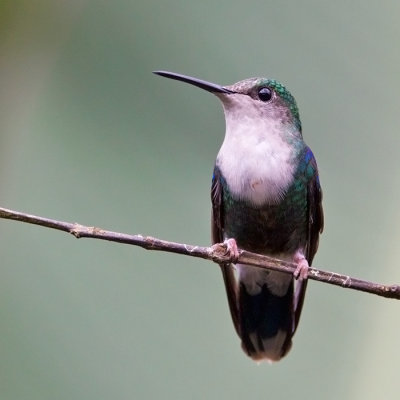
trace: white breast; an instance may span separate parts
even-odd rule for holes
[[[236,118],[234,113],[226,113],[226,133],[224,141],[217,157],[217,165],[221,171],[227,183],[232,194],[240,199],[249,201],[255,205],[261,205],[267,203],[278,203],[292,182],[295,166],[293,162],[293,149],[282,138],[279,123],[273,120],[256,118],[240,115]]]

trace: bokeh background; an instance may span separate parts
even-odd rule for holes
[[[399,1],[230,1],[68,0],[1,0],[0,11],[0,205],[29,213],[130,233],[139,233],[200,245],[209,244],[210,182],[213,163],[223,138],[224,124],[222,109],[214,97],[196,88],[151,75],[153,69],[168,69],[226,85],[251,76],[269,76],[285,82],[295,96],[300,108],[305,138],[318,159],[323,187],[326,227],[314,265],[369,280],[388,283],[400,282],[399,251],[400,140]],[[238,398],[355,399],[397,398],[400,387],[398,375],[400,310],[398,302],[311,282],[300,326],[288,357],[276,364],[255,364],[242,353],[230,318],[219,268],[204,261],[94,240],[75,240],[64,233],[0,219],[0,399],[234,399]]]

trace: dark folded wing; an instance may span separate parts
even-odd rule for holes
[[[308,169],[314,171],[311,178],[308,183],[307,191],[308,199],[308,243],[306,256],[310,266],[318,247],[320,233],[323,231],[324,219],[322,205],[322,190],[320,184],[316,160],[310,150],[308,149],[309,153],[311,153]]]
[[[211,191],[212,211],[211,222],[212,240],[212,244],[224,242],[223,221],[223,193],[222,176],[217,166],[215,166],[213,175]],[[231,314],[234,325],[237,332],[239,335],[239,329],[238,306],[237,302],[238,296],[238,285],[234,274],[234,270],[232,264],[220,264],[221,270],[223,275],[228,301]]]
[[[322,205],[322,192],[319,179],[317,164],[314,156],[311,150],[307,146],[305,153],[305,173],[308,184],[307,185],[307,207],[308,235],[307,239],[306,252],[305,256],[310,266],[311,266],[313,259],[318,248],[319,236],[323,229],[324,219]],[[304,301],[305,294],[307,286],[307,280],[302,280],[297,282],[294,300],[294,314],[295,312],[293,335],[297,327],[300,317]]]

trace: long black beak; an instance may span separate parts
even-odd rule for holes
[[[153,71],[155,74],[172,79],[185,82],[193,85],[213,93],[220,93],[231,94],[236,93],[222,86],[202,80],[184,75],[166,71]]]

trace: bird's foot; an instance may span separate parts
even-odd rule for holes
[[[308,262],[305,258],[301,253],[296,253],[295,257],[294,258],[294,262],[297,263],[297,266],[293,274],[293,275],[295,279],[306,280],[308,279],[308,272],[310,267],[309,266]]]
[[[232,264],[233,263],[237,263],[240,254],[237,245],[236,240],[232,238],[228,238],[230,239],[227,239],[223,242],[226,248],[226,252],[225,254],[230,256]]]

